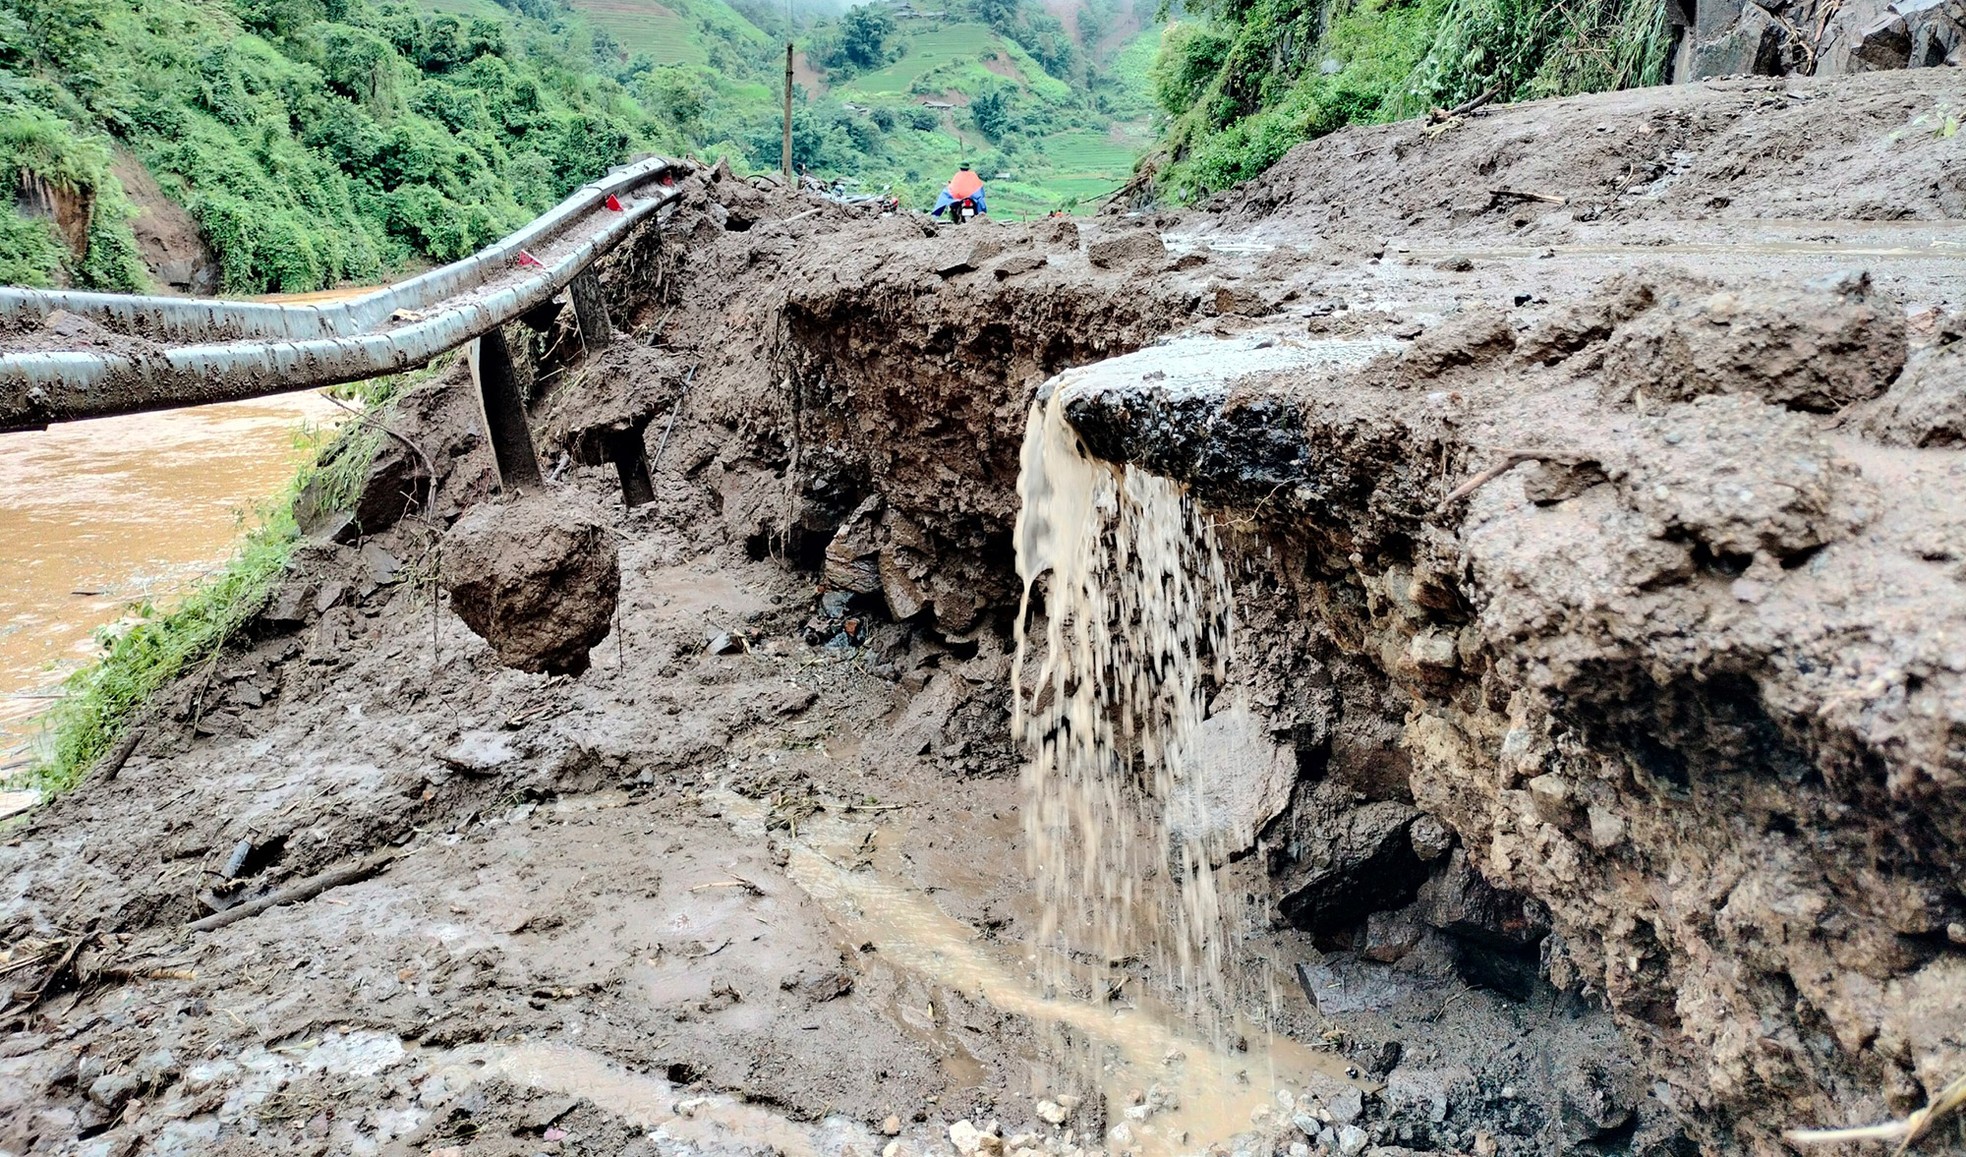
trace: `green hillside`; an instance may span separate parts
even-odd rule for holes
[[[872,3],[812,30],[801,47],[824,70],[825,92],[806,99],[815,119],[829,122],[846,147],[830,151],[823,136],[802,160],[823,176],[847,176],[864,186],[891,185],[911,204],[928,204],[956,164],[969,160],[990,180],[992,210],[999,215],[1022,216],[1088,203],[1122,185],[1153,136],[1146,66],[1159,31],[1110,6],[1079,9],[1083,44],[1041,6],[966,0],[921,16],[906,4]]]
[[[727,156],[744,168],[778,166],[785,22],[771,5],[705,0],[368,0],[10,0],[0,8],[0,282],[138,290],[151,284],[129,223],[136,212],[113,170],[140,164],[194,221],[228,293],[294,292],[367,281],[474,252],[639,148]],[[1079,0],[1070,29],[1033,0],[956,0],[931,14],[881,0],[830,18],[804,8],[790,23],[803,60],[794,121],[795,160],[814,174],[864,189],[891,187],[924,206],[960,161],[987,174],[998,215],[1035,214],[1116,188],[1153,135],[1146,66],[1159,33],[1125,0]],[[51,189],[66,233],[41,216]]]
[[[186,208],[215,256],[226,292],[304,291],[467,255],[527,220],[622,158],[634,142],[654,135],[651,118],[620,82],[596,70],[583,35],[545,0],[509,0],[517,9],[478,0],[441,0],[429,6],[387,0],[12,0],[0,12],[0,279],[136,290],[148,282],[128,224],[132,209],[112,168],[124,157],[148,168],[168,197]],[[24,180],[52,190],[71,215],[90,223],[81,245],[14,207]]]
[[[711,45],[722,44],[743,51],[767,50],[784,42],[768,34],[722,0],[576,0],[575,10],[609,34],[619,46],[624,60],[643,55],[657,65],[710,63]]]
[[[1664,5],[1654,0],[1362,0],[1336,9],[1320,0],[1195,0],[1186,19],[1170,29],[1150,77],[1155,98],[1171,121],[1164,142],[1168,162],[1157,174],[1160,191],[1179,199],[1194,199],[1259,174],[1297,143],[1349,125],[1415,116],[1490,92],[1503,102],[1661,82],[1670,38]]]
[[[920,10],[894,0],[877,0],[834,18],[795,10],[790,28],[800,54],[793,138],[795,161],[815,176],[866,191],[893,187],[911,204],[926,205],[956,165],[967,160],[992,177],[993,210],[1000,214],[1036,214],[1109,192],[1122,184],[1153,137],[1149,69],[1160,33],[1128,0],[1081,0],[1074,19],[1083,43],[1034,0],[961,0]],[[672,131],[662,142],[706,155],[727,152],[740,164],[771,170],[779,161],[785,15],[770,4],[738,10],[719,0],[573,0],[574,11],[591,26],[596,58],[619,60],[614,76]]]

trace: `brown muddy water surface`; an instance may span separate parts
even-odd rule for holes
[[[258,504],[277,495],[308,452],[309,434],[329,427],[346,413],[318,392],[53,426],[45,431],[0,435],[0,764],[21,762],[62,677],[100,653],[93,634],[146,600],[168,602],[227,560]]]

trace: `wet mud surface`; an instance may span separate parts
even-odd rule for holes
[[[1738,82],[1501,110],[1382,158],[1412,124],[1330,137],[1209,213],[953,230],[858,218],[699,174],[664,233],[627,244],[604,269],[621,341],[567,374],[540,367],[535,428],[572,522],[598,516],[618,555],[616,618],[577,674],[514,671],[449,606],[444,532],[496,498],[467,377],[407,397],[387,419],[420,453],[385,451],[377,477],[432,464],[423,503],[355,544],[311,544],[247,641],[153,707],[129,762],[8,831],[0,912],[12,989],[53,978],[0,1038],[0,1150],[44,1153],[1166,1153],[1775,1153],[1787,1125],[1878,1121],[1919,1106],[1966,1063],[1957,763],[1951,754],[1961,336],[1955,189],[1964,139],[1907,131],[1940,94],[1930,75],[1784,88]],[[1276,1029],[1163,1048],[1180,1023],[1129,992],[1130,961],[1110,961],[1108,992],[1035,988],[1033,907],[1009,710],[1018,455],[1033,397],[1067,369],[1072,422],[1093,452],[1175,477],[1214,519],[1238,605],[1228,681],[1294,774],[1287,808],[1221,870],[1270,998],[1244,1011]],[[1667,112],[1693,118],[1667,157],[1707,201],[1625,195],[1591,221],[1544,201],[1459,213],[1464,168],[1569,199],[1621,179],[1606,162]],[[368,877],[206,932],[185,923],[388,848],[395,858]],[[615,429],[640,430],[656,501],[629,510],[596,447]],[[1760,116],[1787,152],[1751,161],[1741,139]],[[1795,128],[1801,107],[1846,109],[1831,133]],[[1795,173],[1836,163],[1850,180],[1802,188]],[[1538,117],[1562,151],[1514,141]],[[1060,1064],[1061,1036],[1096,1062]]]

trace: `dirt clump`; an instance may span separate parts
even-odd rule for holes
[[[1711,393],[1748,393],[1769,402],[1802,410],[1829,412],[1882,394],[1901,371],[1907,356],[1904,311],[1896,302],[1876,300],[1869,274],[1855,274],[1820,286],[1723,288],[1688,286],[1654,289],[1655,305],[1619,323],[1605,354],[1604,372],[1615,403],[1643,395],[1648,401],[1676,402]]]
[[[1966,339],[1966,319],[1957,319],[1953,325],[1937,329],[1934,341],[1913,350],[1899,379],[1884,397],[1862,411],[1857,421],[1866,434],[1884,444],[1920,448],[1959,446],[1966,443]]]
[[[456,614],[491,645],[504,663],[523,671],[577,674],[589,667],[589,651],[612,630],[621,580],[614,535],[590,499],[577,493],[541,490],[500,503],[484,503],[465,513],[446,534],[442,543],[444,584]]]
[[[1087,245],[1087,257],[1093,265],[1103,268],[1111,268],[1161,259],[1166,255],[1166,248],[1158,234],[1152,230],[1135,228],[1121,231],[1114,235],[1098,237]]]

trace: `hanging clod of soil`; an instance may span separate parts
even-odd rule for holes
[[[466,512],[441,540],[443,581],[455,613],[492,646],[504,663],[524,671],[577,674],[588,668],[590,650],[609,634],[615,617],[620,581],[615,535],[599,506],[583,493],[541,490],[503,502],[481,504]]]

